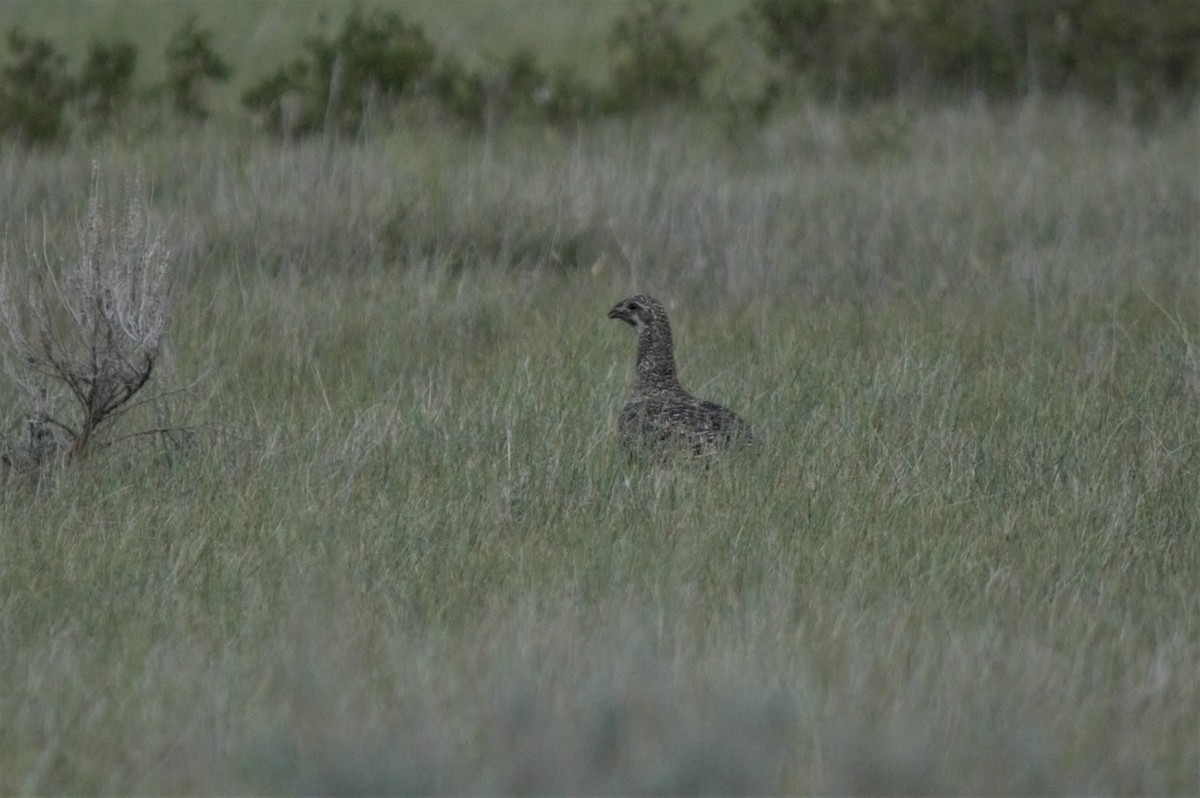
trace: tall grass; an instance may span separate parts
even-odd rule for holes
[[[9,239],[69,258],[93,157],[112,176],[142,167],[182,268],[170,338],[176,417],[213,424],[186,451],[115,446],[60,472],[41,492],[5,488],[0,524],[0,792],[363,792],[1194,791],[1199,787],[1200,639],[1196,314],[1200,151],[1188,125],[1144,131],[1078,106],[1031,103],[1007,108],[798,110],[759,133],[728,136],[691,118],[662,117],[563,134],[514,129],[489,142],[414,126],[355,143],[312,143],[281,149],[214,129],[130,151],[119,145],[0,161]],[[603,316],[613,301],[638,290],[660,296],[672,312],[683,384],[738,410],[767,435],[762,453],[701,468],[631,463],[615,446],[615,416],[633,373],[633,338]],[[21,418],[4,386],[5,430]]]

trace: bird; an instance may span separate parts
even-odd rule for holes
[[[606,316],[629,324],[637,334],[637,358],[634,384],[618,418],[618,435],[621,445],[632,454],[647,450],[668,453],[677,450],[689,451],[695,455],[710,455],[727,450],[736,444],[757,442],[759,437],[750,424],[731,410],[716,403],[699,399],[684,389],[678,380],[670,325],[665,308],[657,299],[641,294],[620,301],[611,308]]]

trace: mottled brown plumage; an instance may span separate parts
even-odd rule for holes
[[[678,382],[670,325],[664,308],[656,299],[638,294],[616,304],[608,313],[609,318],[621,320],[633,327],[638,334],[636,375],[632,391],[618,418],[618,433],[622,445],[632,451],[649,449],[662,450],[681,448],[699,454],[707,454],[726,449],[733,443],[754,441],[756,435],[750,425],[730,410],[715,403],[698,399],[687,392]]]

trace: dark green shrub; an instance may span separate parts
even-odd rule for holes
[[[227,81],[230,74],[229,68],[212,47],[213,31],[199,28],[196,17],[192,14],[179,29],[172,34],[166,49],[167,73],[166,87],[172,98],[174,110],[183,117],[202,120],[209,115],[204,100],[204,85],[210,81]]]
[[[887,96],[913,89],[937,95],[979,93],[992,98],[1010,97],[1033,89],[1053,92],[1076,90],[1105,102],[1132,100],[1136,106],[1157,105],[1174,98],[1193,97],[1200,88],[1200,4],[1192,0],[1148,0],[1139,4],[1118,0],[912,0],[906,3],[880,3],[873,0],[755,0],[749,13],[759,42],[767,54],[783,64],[801,85],[820,96],[854,99]]]
[[[822,97],[860,98],[886,95],[898,89],[895,56],[904,57],[903,49],[896,44],[897,30],[901,25],[900,10],[894,6],[883,7],[869,0],[758,0],[751,9],[754,28],[761,46],[768,55],[780,61],[801,80],[805,88]]]
[[[670,3],[665,0],[648,0],[637,4],[615,22],[609,36],[609,47],[614,57],[607,106],[612,110],[630,110],[652,106],[664,102],[693,102],[701,99],[704,80],[714,61],[711,51],[711,41],[694,40],[685,35],[679,26],[687,8],[681,3]]]
[[[439,104],[459,118],[476,125],[495,124],[504,119],[518,119],[559,123],[581,118],[596,113],[598,104],[597,94],[568,67],[560,66],[551,71],[541,65],[531,50],[523,49],[512,54],[505,62],[480,70],[466,71],[456,59],[445,59],[435,73],[432,83],[432,92]]]
[[[503,63],[491,64],[469,72],[457,59],[446,59],[436,71],[431,86],[432,94],[440,104],[458,118],[476,126],[493,126],[514,115],[527,117],[536,111],[536,94],[548,79],[530,51],[521,49]]]
[[[562,64],[546,74],[546,80],[536,91],[534,97],[539,112],[544,119],[553,122],[564,122],[594,116],[599,112],[600,99],[593,87],[580,77],[570,65]]]
[[[330,125],[344,132],[355,133],[361,129],[370,110],[389,106],[402,97],[418,93],[429,78],[436,56],[435,49],[419,26],[406,24],[397,12],[354,9],[343,21],[341,29],[334,37],[313,36],[305,41],[305,55],[255,85],[243,95],[243,105],[265,114],[268,126],[286,133],[304,133]],[[289,104],[304,110],[289,115]]]
[[[265,127],[288,138],[311,133],[319,129],[323,120],[323,107],[317,105],[320,92],[310,84],[310,64],[302,58],[278,70],[243,93],[242,102],[245,107],[259,115]]]
[[[11,59],[0,72],[0,133],[11,135],[30,143],[52,142],[65,136],[67,131],[64,115],[66,105],[74,93],[74,84],[66,69],[66,58],[46,39],[28,37],[16,27],[8,32],[7,41]]]
[[[1140,107],[1157,105],[1167,98],[1194,95],[1200,90],[1200,5],[1190,0],[1155,0],[1139,3],[1126,3],[1119,0],[1093,0],[1089,2],[1057,0],[1061,60],[1068,68],[1067,80],[1091,95],[1112,101],[1129,101]]]
[[[127,42],[120,41],[111,43],[93,43],[76,83],[81,113],[91,128],[95,130],[107,129],[112,121],[130,102],[132,95],[132,78],[135,70],[137,54],[134,46]]]
[[[504,66],[497,93],[501,96],[500,101],[505,111],[528,115],[536,114],[540,110],[543,95],[548,89],[550,82],[549,76],[539,63],[533,52],[527,49],[521,49],[511,55]]]
[[[377,11],[366,13],[354,11],[344,21],[342,31],[334,43],[332,55],[343,60],[343,82],[346,107],[359,106],[372,95],[395,98],[412,91],[425,76],[434,62],[435,49],[421,28],[407,23],[396,13]]]
[[[455,117],[474,125],[483,125],[487,110],[487,94],[484,77],[479,71],[468,71],[458,59],[451,55],[443,58],[432,74],[430,89],[440,104]]]

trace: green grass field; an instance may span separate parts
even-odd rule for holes
[[[281,143],[218,125],[131,144],[115,139],[31,154],[4,145],[0,168],[9,269],[74,258],[94,159],[111,205],[140,165],[153,222],[166,232],[176,270],[169,361],[149,391],[182,390],[119,421],[116,435],[165,423],[200,426],[179,445],[135,437],[56,471],[38,490],[12,480],[0,492],[0,793],[977,792],[1193,793],[1200,790],[1200,353],[1200,147],[1194,116],[1147,130],[1070,101],[1031,100],[1009,107],[786,108],[763,129],[728,131],[704,116],[667,114],[569,131],[511,127],[488,139],[413,122],[355,143]],[[766,436],[762,451],[702,466],[631,463],[616,445],[615,419],[633,376],[634,336],[604,315],[615,300],[643,291],[670,308],[684,385],[748,417]],[[29,410],[13,385],[0,383],[0,432],[15,435]]]

